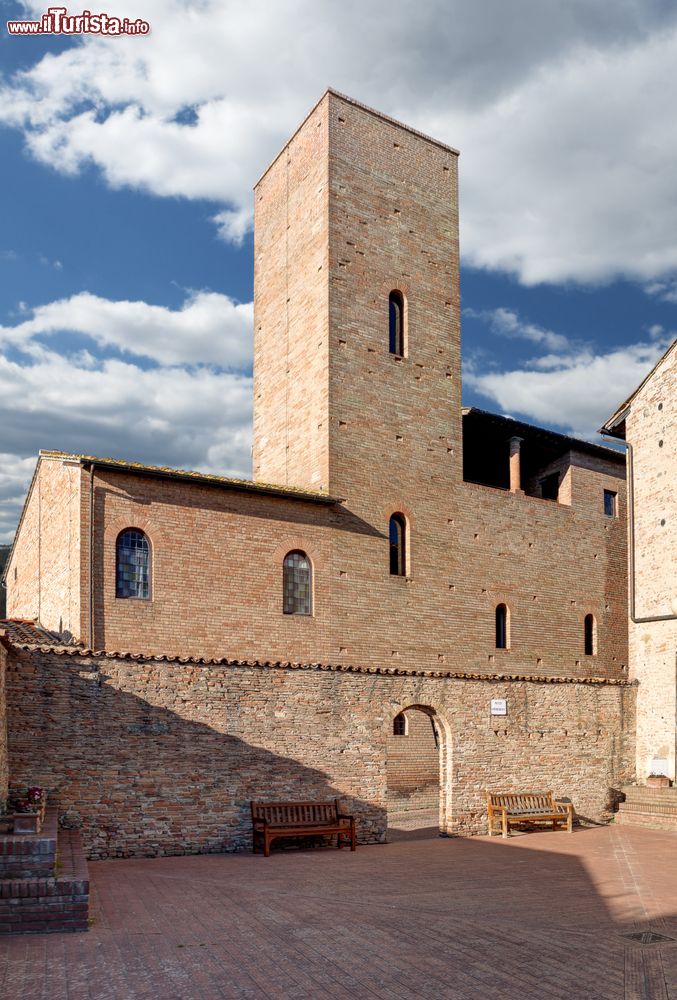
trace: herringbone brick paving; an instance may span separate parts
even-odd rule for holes
[[[89,933],[21,936],[0,942],[0,996],[22,1000],[313,1000],[322,996],[336,1000],[565,1000],[677,1000],[677,837],[664,832],[612,827],[576,831],[573,836],[547,831],[517,835],[506,842],[498,838],[442,839],[430,831],[394,834],[393,843],[350,851],[296,850],[274,853],[270,860],[243,854],[91,863],[94,923]],[[645,945],[629,941],[623,934],[650,929],[675,940]]]

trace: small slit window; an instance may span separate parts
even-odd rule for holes
[[[597,634],[595,617],[591,614],[586,614],[584,622],[584,655],[591,656],[596,655],[597,649]]]
[[[389,353],[402,357],[404,356],[405,341],[404,320],[405,309],[404,308],[404,297],[400,291],[394,289],[389,296]]]
[[[509,648],[509,614],[507,605],[503,604],[499,604],[496,608],[495,613],[495,644],[497,649],[505,649]]]
[[[390,519],[389,526],[390,573],[390,575],[406,576],[406,523],[402,514],[393,514]]]
[[[604,489],[604,514],[609,517],[617,517],[617,494],[616,492]]]
[[[407,723],[405,713],[400,713],[393,719],[393,736],[407,736]]]
[[[553,473],[543,478],[540,482],[541,494],[543,499],[557,502],[559,498],[559,494],[560,478],[558,473]]]
[[[150,595],[150,546],[147,536],[141,531],[137,529],[126,529],[118,536],[116,546],[116,598],[135,598],[148,599]]]
[[[305,552],[297,550],[288,553],[285,557],[283,563],[283,614],[312,615],[312,574],[311,563]]]

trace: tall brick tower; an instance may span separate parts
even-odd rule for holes
[[[428,475],[443,475],[455,466],[460,420],[457,169],[457,152],[330,90],[324,95],[256,186],[255,262],[254,479],[319,489],[357,499],[370,476],[381,494],[388,480],[421,485]],[[399,290],[404,304],[404,351],[389,351],[389,295]]]
[[[335,531],[332,565],[336,577],[332,602],[333,655],[358,652],[345,631],[358,606],[362,616],[379,618],[373,628],[385,631],[379,654],[399,655],[399,636],[409,611],[425,606],[431,624],[442,629],[441,576],[449,573],[447,550],[455,487],[461,479],[461,434],[457,164],[458,152],[330,90],[325,94],[257,184],[255,194],[254,479],[328,491],[345,499],[343,522]],[[387,564],[389,520],[394,512],[403,514],[407,531],[406,572],[394,582]],[[392,343],[391,310],[397,308],[398,342]],[[362,660],[368,654],[359,642]]]

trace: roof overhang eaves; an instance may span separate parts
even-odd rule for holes
[[[197,474],[175,470],[156,468],[86,457],[80,457],[79,462],[85,468],[97,468],[119,473],[135,475],[148,478],[168,479],[205,487],[225,489],[234,491],[312,503],[328,506],[344,503],[344,499],[325,494],[309,492],[293,489],[278,488],[273,485],[211,477],[207,474]]]

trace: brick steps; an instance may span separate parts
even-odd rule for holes
[[[57,810],[53,808],[47,810],[43,832],[39,835],[5,835],[0,838],[0,934],[15,933],[38,933],[68,931],[83,931],[88,929],[89,878],[86,861],[79,834],[75,831],[59,830],[57,824]]]
[[[637,786],[627,786],[622,789],[625,795],[625,801],[620,804],[615,819],[616,825],[635,826],[677,832],[677,788],[656,789]]]

